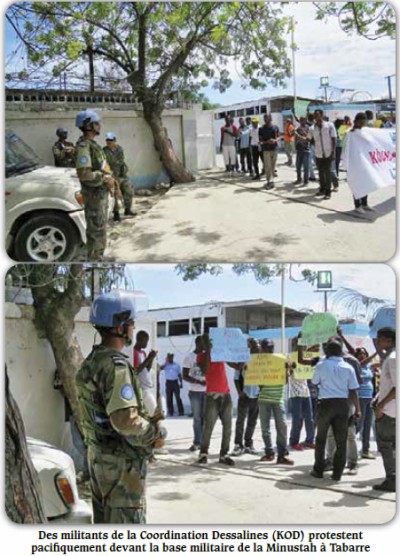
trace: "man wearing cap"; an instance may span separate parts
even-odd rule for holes
[[[99,115],[93,110],[88,109],[79,112],[76,118],[76,126],[84,133],[77,142],[76,159],[76,167],[82,190],[86,222],[87,248],[87,261],[102,261],[107,241],[106,228],[108,213],[109,194],[115,195],[115,189],[118,185],[112,174],[104,153],[101,147],[95,139],[100,133],[101,128]]]
[[[174,362],[174,353],[168,353],[164,364],[160,368],[164,372],[166,388],[166,392],[168,415],[173,417],[174,411],[173,396],[175,398],[178,408],[179,415],[184,416],[184,409],[180,394],[180,389],[183,387],[181,366],[178,363]]]
[[[57,128],[56,133],[58,139],[53,146],[52,149],[54,161],[56,167],[73,168],[75,167],[75,147],[71,142],[67,141],[68,133],[67,129],[63,128]]]
[[[124,200],[125,210],[125,216],[135,216],[131,209],[132,205],[133,191],[132,187],[127,176],[128,167],[125,162],[123,149],[120,145],[116,143],[116,136],[114,132],[108,132],[106,135],[106,144],[103,148],[104,153],[112,171],[114,177],[117,181]],[[118,206],[118,199],[116,198],[113,211],[113,221],[121,221]]]
[[[158,412],[150,418],[145,408],[139,377],[129,362],[129,358],[121,351],[131,344],[134,329],[135,309],[132,297],[128,292],[115,290],[95,298],[91,308],[90,321],[101,337],[101,343],[94,346],[76,376],[76,382],[82,419],[82,427],[88,451],[88,455],[94,523],[146,523],[145,485],[147,462],[151,457],[154,449],[164,446],[163,434],[158,422],[162,417]]]

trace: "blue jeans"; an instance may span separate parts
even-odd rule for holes
[[[283,456],[288,454],[287,445],[287,428],[285,416],[284,404],[277,404],[266,402],[259,402],[259,412],[262,436],[264,443],[265,455],[270,456],[274,455],[271,438],[270,424],[271,414],[274,417],[277,435],[277,453],[278,457]]]
[[[314,443],[314,424],[312,416],[312,409],[310,397],[292,397],[290,400],[290,404],[292,416],[292,425],[290,434],[289,443],[292,446],[298,444],[300,440],[301,431],[304,421],[306,432],[306,437],[305,442],[309,444]]]
[[[198,446],[200,446],[202,438],[202,429],[204,424],[205,402],[205,392],[195,391],[189,391],[189,396],[193,417],[193,425],[194,439],[193,443]]]
[[[362,441],[362,453],[368,453],[370,446],[370,437],[372,422],[373,411],[371,406],[371,402],[372,398],[360,398],[361,417],[357,425],[357,433],[360,433],[360,437]]]
[[[297,180],[301,182],[301,170],[303,167],[303,181],[304,183],[308,182],[309,178],[309,174],[310,158],[311,154],[309,150],[297,150],[296,155],[296,162]]]

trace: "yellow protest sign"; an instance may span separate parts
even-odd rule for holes
[[[311,379],[313,375],[314,369],[311,365],[303,365],[298,363],[298,353],[296,352],[289,355],[291,361],[296,363],[296,367],[293,372],[293,378],[297,380],[306,380]],[[306,359],[311,359],[319,357],[319,352],[307,352],[303,351],[303,357]]]
[[[245,385],[281,385],[286,384],[286,369],[285,364],[287,360],[286,356],[279,354],[252,354],[250,360],[247,364],[245,375]]]

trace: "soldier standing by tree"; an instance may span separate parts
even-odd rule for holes
[[[131,296],[125,292],[115,290],[95,298],[91,308],[90,321],[101,335],[101,344],[95,346],[77,374],[76,379],[82,415],[82,423],[86,442],[88,446],[88,457],[91,483],[94,523],[146,523],[145,484],[147,461],[152,455],[154,449],[164,445],[158,423],[162,416],[157,412],[150,418],[144,405],[140,380],[130,363],[128,358],[122,351],[124,347],[131,344],[134,328],[135,308]]]
[[[55,131],[58,138],[52,149],[54,159],[55,167],[75,168],[75,148],[73,144],[67,140],[68,134],[68,130],[64,128],[59,128]]]
[[[109,193],[115,194],[115,189],[118,185],[112,174],[101,146],[95,141],[95,137],[100,134],[100,118],[94,110],[83,110],[76,116],[76,126],[83,132],[83,136],[77,141],[76,162],[77,173],[82,187],[87,228],[87,261],[102,261],[106,246],[106,229]]]
[[[116,135],[112,132],[108,132],[106,135],[106,146],[102,147],[114,177],[117,181],[124,200],[125,210],[125,216],[135,216],[135,213],[131,209],[132,205],[133,191],[132,187],[127,176],[128,167],[125,162],[123,147],[116,143]],[[113,220],[117,222],[121,220],[116,198],[113,213]]]

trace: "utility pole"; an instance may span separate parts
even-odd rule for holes
[[[386,78],[388,82],[388,86],[389,100],[392,101],[393,99],[392,93],[391,78],[395,76],[395,74],[390,75],[385,77]]]

